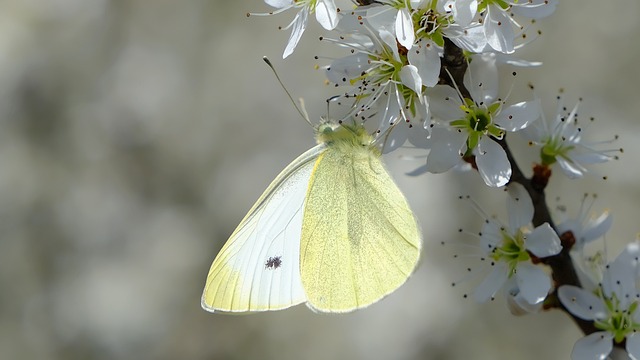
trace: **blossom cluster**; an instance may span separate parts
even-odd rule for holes
[[[502,289],[512,313],[519,315],[560,307],[575,318],[590,321],[596,330],[577,342],[572,355],[573,359],[605,359],[615,345],[624,346],[631,357],[640,359],[640,337],[634,336],[640,328],[640,313],[637,309],[640,290],[636,285],[640,271],[638,264],[639,246],[631,243],[615,261],[605,266],[586,256],[584,250],[588,243],[604,238],[612,223],[612,215],[607,211],[592,217],[584,201],[576,217],[554,222],[544,200],[544,191],[555,165],[571,180],[582,178],[588,171],[588,166],[618,158],[622,150],[611,145],[617,138],[601,141],[587,140],[586,127],[578,119],[579,102],[572,108],[565,108],[563,96],[558,96],[557,112],[546,118],[539,97],[516,102],[498,87],[504,67],[534,67],[542,64],[517,58],[517,52],[541,34],[532,25],[538,20],[554,13],[559,0],[353,0],[338,4],[339,0],[264,0],[276,10],[268,14],[295,11],[293,19],[284,29],[292,30],[282,58],[294,53],[312,16],[330,34],[319,39],[345,50],[346,56],[334,59],[322,67],[328,80],[339,92],[340,103],[346,106],[342,119],[351,118],[370,124],[385,153],[407,144],[426,151],[426,163],[408,174],[443,173],[452,169],[474,169],[488,187],[506,187],[509,218],[507,224],[487,216],[482,230],[475,235],[487,275],[472,295],[479,302],[490,300]],[[506,141],[510,133],[519,133],[539,154],[531,178],[526,178],[518,167]],[[575,269],[575,274],[559,274],[560,269]],[[563,261],[571,263],[559,267],[553,265]]]
[[[385,140],[383,151],[390,152],[409,141],[412,145],[430,150],[426,164],[411,173],[416,176],[425,172],[439,173],[471,164],[489,187],[502,187],[510,181],[512,170],[506,153],[498,142],[508,133],[533,128],[525,134],[531,142],[542,146],[546,159],[554,159],[573,178],[586,172],[583,165],[608,160],[611,156],[591,147],[583,147],[593,151],[577,155],[571,154],[580,136],[565,137],[566,132],[575,131],[575,126],[540,125],[541,107],[538,99],[511,103],[498,95],[499,66],[506,65],[531,67],[541,64],[514,58],[515,52],[534,39],[538,33],[529,34],[531,22],[550,15],[555,11],[558,0],[503,1],[491,0],[388,0],[347,2],[341,7],[333,0],[264,0],[275,9],[274,14],[290,10],[295,12],[294,20],[283,28],[292,30],[283,57],[291,55],[299,43],[312,14],[324,29],[333,31],[336,35],[323,37],[323,41],[333,43],[347,50],[348,56],[335,59],[324,67],[327,79],[337,87],[347,87],[340,94],[350,105],[344,117],[362,118],[375,124],[377,133]],[[465,70],[462,83],[457,87],[446,65],[446,48],[460,49]]]

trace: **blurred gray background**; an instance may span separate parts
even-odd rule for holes
[[[342,56],[347,54],[316,39],[321,33],[314,20],[294,56],[280,60],[289,33],[276,30],[290,21],[293,12],[271,17],[246,17],[246,13],[269,10],[261,1],[1,0],[0,11],[0,359],[521,359],[568,358],[573,343],[582,335],[565,315],[557,311],[522,317],[511,317],[501,297],[486,305],[462,299],[481,279],[471,279],[452,289],[449,283],[462,279],[465,265],[450,259],[458,249],[438,244],[458,237],[457,228],[479,230],[480,219],[456,196],[469,193],[489,212],[503,213],[504,193],[487,190],[477,175],[456,173],[409,178],[403,174],[425,161],[401,159],[402,150],[386,156],[387,166],[409,198],[425,232],[424,257],[417,272],[394,294],[365,310],[341,316],[317,315],[302,305],[285,311],[245,316],[228,316],[205,313],[200,307],[200,296],[211,260],[254,201],[284,166],[314,143],[311,128],[301,120],[260,57],[270,56],[294,97],[304,97],[312,119],[326,114],[324,99],[336,92],[313,67],[327,63],[312,56]],[[552,117],[558,88],[564,88],[570,103],[584,96],[583,118],[596,117],[588,132],[596,139],[620,134],[625,153],[620,161],[597,167],[597,174],[572,183],[557,173],[549,187],[550,204],[567,204],[570,213],[576,213],[583,192],[599,193],[594,210],[612,209],[615,228],[609,233],[607,249],[611,258],[638,233],[639,179],[637,102],[640,4],[634,0],[618,0],[606,11],[594,0],[562,0],[555,15],[538,23],[544,34],[520,55],[527,59],[544,61],[544,68],[519,70],[515,82],[509,78],[505,90],[513,84],[513,101],[525,99],[527,82],[532,81]],[[523,145],[517,155],[526,169],[534,158]],[[523,143],[513,136],[516,148]]]

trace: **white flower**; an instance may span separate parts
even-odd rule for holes
[[[596,328],[600,330],[584,337],[575,343],[572,353],[572,359],[606,359],[611,352],[614,343],[620,343],[626,340],[626,350],[632,359],[640,359],[640,312],[638,308],[640,296],[640,290],[637,285],[638,275],[638,259],[640,255],[640,246],[636,243],[630,243],[623,251],[602,273],[602,281],[596,289],[585,289],[569,285],[563,285],[558,290],[558,298],[567,310],[580,319],[593,321]]]
[[[416,37],[412,15],[414,9],[423,4],[421,0],[380,0],[375,2],[381,6],[373,6],[368,9],[366,14],[366,18],[373,28],[379,30],[383,28],[394,34],[399,44],[409,51],[412,47]]]
[[[508,8],[504,9],[499,4],[490,2],[485,9],[485,16],[482,23],[485,36],[486,36],[488,45],[495,50],[504,53],[512,53],[514,50],[514,45],[513,43],[515,36],[511,23],[510,18],[506,12]]]
[[[566,232],[571,231],[575,240],[572,250],[582,251],[585,245],[604,236],[607,231],[611,228],[613,220],[612,215],[608,210],[603,211],[600,215],[596,216],[591,212],[593,201],[587,204],[586,201],[589,197],[586,193],[580,205],[577,217],[573,218],[566,218],[556,226],[558,233],[563,234]]]
[[[518,34],[514,33],[514,28],[521,29],[525,28],[515,19],[514,14],[529,19],[537,19],[545,17],[554,12],[558,1],[556,0],[550,0],[506,1],[488,0],[482,2],[479,7],[478,11],[484,14],[482,21],[482,28],[488,44],[491,48],[499,52],[508,54],[514,52],[514,41]]]
[[[439,0],[437,6],[437,10],[442,13],[451,13],[454,21],[458,26],[464,27],[468,26],[476,15],[478,8],[478,0]]]
[[[516,0],[507,2],[511,5],[511,11],[515,14],[528,18],[535,19],[540,19],[548,16],[555,12],[559,0],[531,0],[521,1]]]
[[[459,164],[464,159],[468,160],[475,156],[475,164],[482,178],[487,185],[494,187],[504,186],[510,180],[511,167],[504,150],[494,139],[502,139],[505,131],[514,132],[525,128],[539,117],[539,101],[522,102],[504,107],[504,102],[497,98],[498,77],[494,57],[475,57],[470,63],[464,78],[465,87],[469,90],[472,99],[465,99],[453,88],[442,85],[435,86],[429,93],[429,101],[431,112],[440,122],[436,121],[436,127],[446,127],[446,131],[432,131],[432,146],[424,170],[434,173],[444,172]]]
[[[536,122],[522,133],[531,143],[541,147],[541,165],[550,166],[557,162],[566,176],[572,179],[581,178],[587,172],[586,165],[605,162],[618,157],[611,154],[621,152],[621,149],[597,149],[604,144],[609,144],[615,141],[617,137],[611,140],[596,142],[584,141],[584,128],[578,125],[577,113],[580,102],[579,101],[567,116],[562,97],[558,96],[558,110],[553,120],[549,123],[543,116],[543,121]]]
[[[581,284],[586,287],[595,288],[595,285],[602,280],[600,277],[602,261],[602,253],[597,253],[592,256],[587,256],[584,251],[585,245],[597,239],[603,238],[612,226],[613,219],[612,215],[607,209],[598,215],[594,214],[591,210],[595,197],[588,203],[589,195],[586,193],[582,200],[578,214],[575,218],[568,218],[565,214],[565,219],[559,222],[556,228],[558,232],[565,239],[565,244],[570,243],[573,238],[573,243],[570,254],[574,264]]]
[[[416,144],[423,146],[429,136],[424,124],[429,115],[429,109],[426,97],[423,93],[423,82],[417,67],[408,62],[406,50],[401,53],[394,35],[384,27],[376,33],[370,32],[363,20],[353,21],[352,16],[345,16],[340,28],[348,33],[339,40],[326,39],[337,42],[341,45],[352,49],[354,54],[334,60],[327,69],[326,74],[329,81],[339,85],[353,86],[354,88],[342,96],[347,99],[353,99],[354,103],[348,116],[355,116],[365,120],[378,119],[378,134],[385,136],[388,142],[384,147],[385,153],[402,145],[408,139],[414,139]],[[398,127],[407,127],[399,132]],[[408,129],[415,134],[412,136]]]
[[[547,222],[531,231],[529,226],[533,217],[534,209],[530,197],[523,186],[514,182],[508,186],[509,195],[507,207],[509,214],[509,226],[504,225],[492,219],[486,221],[480,236],[481,248],[485,253],[485,258],[491,262],[492,268],[490,273],[474,292],[474,298],[479,302],[484,302],[493,297],[495,293],[509,281],[508,294],[513,297],[513,301],[525,303],[529,305],[537,305],[543,302],[552,286],[550,277],[543,269],[532,262],[532,256],[543,258],[558,254],[562,249],[559,238]]]
[[[332,30],[337,26],[338,20],[338,11],[333,0],[264,0],[267,4],[278,9],[272,14],[276,14],[292,8],[300,9],[292,22],[283,29],[293,28],[288,42],[283,54],[283,59],[292,54],[296,47],[306,28],[308,21],[308,17],[310,13],[315,13],[317,21],[327,30]]]

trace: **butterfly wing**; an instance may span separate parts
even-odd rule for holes
[[[383,166],[379,154],[373,148],[362,147],[347,151],[338,151],[328,148],[318,159],[309,183],[301,239],[301,275],[309,306],[316,310],[324,312],[346,312],[367,306],[381,299],[404,283],[417,265],[421,246],[421,236],[416,220],[405,198]]]
[[[303,215],[303,206],[309,181],[316,158],[326,149],[323,145],[318,145],[300,156],[284,169],[261,196],[230,237],[212,263],[201,300],[202,307],[209,311],[238,312],[249,312],[284,309],[302,302],[306,300],[300,277],[300,237]]]

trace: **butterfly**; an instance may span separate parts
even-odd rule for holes
[[[305,302],[312,309],[319,312],[344,313],[369,306],[395,290],[406,281],[418,263],[422,241],[418,223],[405,198],[384,167],[379,149],[362,124],[346,124],[326,120],[316,128],[317,145],[298,157],[281,172],[257,201],[229,238],[214,260],[209,271],[201,301],[204,310],[215,312],[253,312],[284,309]]]

